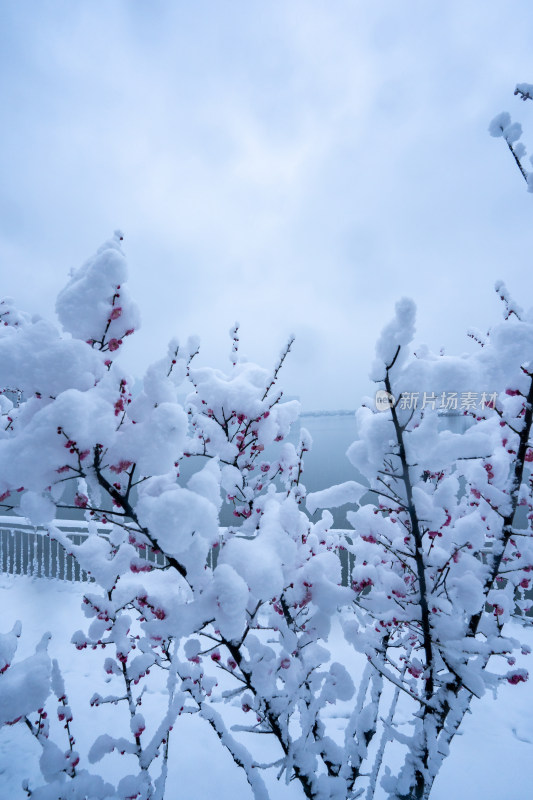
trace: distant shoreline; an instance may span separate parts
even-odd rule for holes
[[[320,410],[318,411],[308,411],[300,413],[300,417],[310,417],[333,416],[352,416],[356,414],[355,410]]]

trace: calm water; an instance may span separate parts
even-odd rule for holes
[[[300,436],[300,427],[307,429],[312,438],[312,448],[305,455],[302,481],[308,492],[314,492],[348,480],[361,480],[361,476],[350,463],[346,456],[346,451],[355,439],[355,419],[353,414],[340,414],[338,415],[323,415],[302,416],[299,422],[294,425],[288,440],[296,446]],[[334,526],[342,528],[351,527],[347,524],[345,513],[349,505],[333,511]],[[222,508],[221,525],[225,526],[233,524],[234,520],[231,509]],[[265,459],[273,458],[275,454],[265,451]],[[318,510],[312,519],[318,520],[322,514]]]
[[[345,454],[348,447],[355,440],[355,421],[353,413],[339,415],[323,415],[302,416],[299,423],[295,423],[288,440],[297,446],[301,426],[309,431],[313,441],[311,450],[305,454],[304,469],[302,481],[309,493],[349,480],[357,480],[361,478],[349,462]],[[183,459],[180,484],[184,486],[191,474],[200,468],[202,459]],[[58,509],[57,517],[63,519],[83,519],[84,513],[77,509]],[[334,511],[334,527],[348,528],[344,512],[350,507],[346,505],[343,509]],[[220,521],[222,526],[232,525],[235,521],[231,507],[222,507]],[[264,456],[266,460],[274,458],[276,453],[265,451]],[[75,492],[75,486],[73,481],[69,499],[71,503]],[[319,519],[321,512],[315,514],[314,519]]]
[[[356,437],[355,416],[351,415],[305,416],[301,417],[301,427],[306,428],[312,437],[313,443],[311,451],[305,455],[303,482],[309,492],[320,490],[329,486],[349,480],[356,480],[360,477],[346,457],[346,451]]]

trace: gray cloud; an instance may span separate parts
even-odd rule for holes
[[[532,13],[526,0],[508,5],[452,1],[439,7],[421,2],[339,3],[314,2],[157,3],[19,2],[1,7],[0,75],[3,100],[0,205],[0,251],[3,291],[30,310],[50,313],[69,268],[83,261],[117,225],[125,229],[133,292],[139,300],[145,324],[130,349],[128,367],[137,372],[162,351],[171,335],[202,334],[204,360],[226,364],[226,330],[239,319],[244,353],[266,365],[272,363],[290,332],[298,337],[285,377],[288,392],[300,395],[306,408],[355,407],[370,387],[367,377],[377,334],[400,296],[411,295],[419,305],[418,336],[434,348],[469,349],[463,332],[472,325],[486,329],[498,312],[491,286],[501,276],[524,303],[532,288],[528,258],[531,200],[503,144],[485,133],[491,117],[505,108],[522,121],[533,148],[533,104],[521,104],[511,95],[516,80],[529,80]]]

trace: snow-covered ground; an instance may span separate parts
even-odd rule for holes
[[[532,797],[533,775],[533,683],[529,682],[515,686],[503,685],[496,701],[489,695],[473,703],[472,714],[465,719],[462,735],[457,737],[434,787],[431,800],[508,800],[528,800]],[[53,633],[49,651],[60,662],[74,715],[73,730],[82,758],[98,733],[115,732],[120,726],[121,708],[112,706],[90,708],[89,699],[96,690],[106,692],[102,677],[102,654],[98,651],[78,651],[69,643],[72,633],[87,623],[80,606],[84,585],[57,581],[0,575],[1,631],[9,630],[15,620],[21,619],[23,628],[17,659],[30,655],[45,630]],[[204,721],[188,715],[174,728],[167,800],[185,800],[215,798],[223,800],[247,799],[252,797],[249,786]],[[27,797],[20,786],[24,777],[39,782],[39,747],[22,724],[0,730],[0,797],[15,800]],[[296,800],[303,796],[295,783],[288,786],[271,778],[268,784],[273,800]],[[163,707],[163,693],[153,692],[142,706],[147,719],[151,711]],[[109,756],[97,765],[104,777],[112,778],[116,762]],[[262,737],[265,761],[273,757],[267,737]],[[519,635],[533,645],[533,632],[520,631]],[[528,667],[527,658],[522,665]]]

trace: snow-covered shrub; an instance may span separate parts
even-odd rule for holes
[[[127,730],[99,735],[88,755],[93,764],[115,751],[124,755],[124,774],[115,788],[103,783],[91,788],[94,797],[163,797],[173,725],[178,714],[199,713],[213,727],[259,796],[265,796],[258,766],[208,701],[219,674],[258,719],[252,727],[271,734],[277,741],[287,774],[298,778],[308,796],[314,796],[313,758],[325,763],[328,750],[317,723],[319,707],[351,692],[351,682],[342,666],[323,669],[330,653],[315,642],[326,635],[338,604],[349,604],[353,592],[340,586],[340,565],[329,540],[330,514],[313,525],[299,507],[306,493],[300,482],[309,436],[303,429],[297,447],[285,440],[299,412],[296,401],[283,402],[277,376],[292,343],[288,343],[272,373],[239,359],[237,325],[233,329],[230,372],[192,366],[199,342],[171,343],[165,356],[147,369],[140,392],[132,393],[132,378],[123,372],[118,359],[121,347],[139,325],[139,316],[123,285],[128,275],[119,232],[70,278],[57,300],[57,311],[62,327],[9,310],[0,333],[0,386],[18,389],[18,405],[5,394],[2,400],[3,428],[0,438],[0,503],[50,532],[94,580],[83,598],[89,628],[71,637],[77,649],[100,648],[111,692],[92,697],[92,705],[123,704],[131,721]],[[85,797],[89,776],[68,756],[53,779],[54,788],[67,781],[71,797]],[[57,508],[85,515],[89,536],[77,546],[54,523]],[[166,688],[167,708],[161,720],[144,720],[145,687],[152,681]],[[232,507],[234,525],[221,537],[218,514],[224,502]],[[324,696],[306,716],[302,716],[302,679],[308,692]],[[190,392],[184,407],[178,401],[178,391],[188,380]],[[301,735],[295,738],[288,724],[293,717],[300,720]],[[45,731],[37,737],[47,752],[52,747]],[[312,757],[306,740],[312,731],[315,753]],[[188,478],[179,476],[186,462]],[[216,674],[207,675],[205,660]]]
[[[386,767],[382,783],[392,800],[428,797],[433,781],[473,697],[480,697],[487,688],[495,690],[501,682],[517,684],[528,679],[527,672],[512,668],[521,643],[505,635],[505,623],[517,615],[524,621],[532,600],[528,598],[533,570],[533,512],[532,481],[526,465],[533,460],[533,312],[523,313],[501,282],[495,287],[505,305],[505,319],[484,337],[474,334],[481,347],[474,355],[456,358],[419,351],[413,356],[410,350],[414,327],[415,305],[405,300],[397,304],[395,318],[379,339],[373,376],[390,398],[388,410],[361,408],[357,414],[358,437],[347,453],[350,460],[368,480],[377,503],[347,514],[355,532],[351,551],[354,557],[353,588],[356,595],[353,618],[345,618],[345,638],[368,659],[369,686],[366,737],[370,740],[382,727],[382,739],[370,777],[370,797],[381,767],[386,740],[394,739],[405,747],[405,764],[394,779]],[[452,433],[439,408],[463,408],[463,433]],[[409,735],[397,727],[405,717],[407,703],[413,727]],[[387,683],[395,688],[391,703],[384,709],[382,689]],[[404,707],[395,722],[399,703]]]

